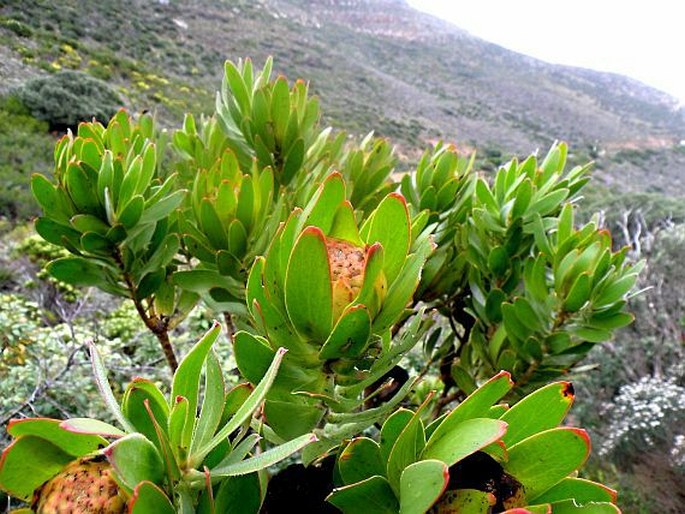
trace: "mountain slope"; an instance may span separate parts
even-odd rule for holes
[[[268,55],[274,55],[276,68],[292,79],[304,76],[321,99],[327,123],[356,132],[375,131],[393,138],[406,153],[442,137],[464,146],[476,147],[493,156],[528,153],[557,139],[568,140],[580,158],[597,157],[602,180],[625,188],[684,193],[685,155],[678,144],[685,138],[685,119],[675,100],[636,81],[616,75],[544,63],[480,40],[441,20],[414,10],[401,0],[262,0],[257,2],[224,0],[103,2],[66,0],[57,6],[47,0],[0,3],[0,22],[17,21],[30,29],[30,37],[22,37],[8,29],[0,29],[0,44],[10,60],[24,64],[2,70],[6,84],[17,84],[27,75],[74,66],[118,84],[133,109],[156,108],[167,121],[178,121],[185,109],[211,111],[213,92],[219,85],[223,60],[251,56],[258,64]],[[615,159],[618,152],[631,151],[630,158]],[[645,173],[645,167],[658,167],[661,173]]]

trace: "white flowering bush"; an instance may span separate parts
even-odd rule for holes
[[[672,461],[674,467],[685,471],[685,434],[677,434],[673,439],[673,444],[671,449],[670,454]]]
[[[679,385],[675,377],[664,378],[652,376],[645,376],[634,382],[622,386],[613,402],[606,406],[605,414],[609,421],[605,426],[604,438],[599,448],[599,455],[620,454],[627,456],[659,447],[670,445],[675,441],[679,446],[673,448],[672,454],[675,460],[685,458],[682,437],[672,432],[685,420],[685,387]]]

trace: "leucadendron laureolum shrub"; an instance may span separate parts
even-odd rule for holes
[[[249,60],[226,64],[214,114],[188,117],[170,139],[170,155],[162,156],[166,141],[147,114],[135,119],[122,110],[106,125],[86,123],[57,143],[54,180],[36,175],[32,189],[44,212],[35,225],[41,236],[74,254],[49,263],[48,270],[58,279],[77,286],[94,286],[132,301],[140,317],[161,342],[171,368],[177,368],[168,333],[199,300],[227,319],[242,385],[226,393],[220,362],[209,349],[219,334],[218,325],[184,358],[174,376],[169,397],[143,378],[134,381],[118,403],[109,390],[94,347],[92,351],[98,383],[119,427],[90,420],[13,422],[9,430],[15,441],[2,459],[0,487],[44,512],[68,474],[83,466],[103,472],[114,512],[258,512],[266,496],[272,504],[282,502],[268,486],[264,468],[302,448],[302,462],[331,474],[320,497],[345,512],[425,513],[616,513],[614,492],[573,476],[589,453],[589,441],[583,430],[559,427],[574,397],[570,384],[550,381],[576,367],[592,347],[632,320],[625,307],[641,266],[612,248],[610,236],[593,221],[579,227],[573,219],[590,166],[566,169],[566,145],[555,144],[544,159],[512,160],[490,177],[474,170],[474,156],[459,154],[454,146],[439,144],[427,150],[415,168],[397,182],[397,158],[389,141],[369,135],[360,141],[321,125],[319,105],[303,80],[290,85],[284,77],[271,78],[271,59],[258,71]],[[36,452],[59,456],[32,478],[17,478],[16,471]],[[414,346],[422,345],[425,360],[418,375],[402,368]]]

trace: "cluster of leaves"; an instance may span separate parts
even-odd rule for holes
[[[514,160],[499,169],[492,184],[469,173],[469,165],[437,148],[433,157],[425,155],[413,180],[405,178],[401,188],[416,210],[441,206],[440,215],[431,214],[437,225],[438,249],[428,261],[419,291],[419,297],[436,305],[455,327],[456,344],[440,346],[439,351],[446,352],[451,378],[462,391],[472,392],[478,380],[500,369],[510,370],[520,388],[536,387],[562,374],[582,359],[595,343],[610,339],[612,331],[630,323],[633,317],[624,312],[626,294],[635,286],[641,266],[626,262],[626,249],[613,253],[610,234],[600,230],[596,220],[577,228],[574,222],[574,205],[580,191],[587,181],[588,166],[564,170],[567,150],[564,143],[553,147],[540,164],[533,155],[521,163]],[[444,184],[439,190],[433,183]],[[449,183],[444,177],[454,177]]]
[[[575,397],[569,382],[552,383],[527,396],[510,409],[495,403],[514,387],[508,372],[502,372],[484,384],[451,412],[429,423],[424,423],[426,401],[414,412],[404,409],[397,410],[385,422],[380,432],[380,443],[364,437],[354,439],[340,452],[336,477],[341,484],[328,499],[345,513],[364,513],[372,504],[375,511],[389,514],[430,512],[487,513],[493,508],[500,512],[565,512],[610,513],[619,511],[612,504],[616,494],[599,484],[575,478],[571,475],[582,466],[589,454],[589,439],[583,430],[557,426],[566,415]],[[550,448],[565,448],[561,454],[550,453]]]

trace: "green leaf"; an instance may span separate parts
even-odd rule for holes
[[[96,435],[89,435],[80,433],[76,433],[61,426],[62,421],[46,418],[28,418],[26,419],[14,419],[10,420],[7,426],[7,434],[15,438],[30,436],[34,436],[42,438],[48,441],[63,451],[75,457],[79,457],[92,452],[108,444],[106,440]]]
[[[286,126],[290,112],[291,107],[290,102],[290,94],[287,82],[284,77],[279,77],[274,83],[272,87],[271,108],[271,118],[277,138],[282,140],[284,136]]]
[[[35,225],[36,232],[44,239],[49,242],[56,245],[66,247],[68,243],[73,247],[78,247],[80,243],[80,233],[72,228],[53,221],[52,219],[41,217],[36,220]]]
[[[305,434],[299,437],[277,446],[269,449],[255,456],[239,462],[225,466],[212,469],[210,474],[214,477],[219,477],[243,475],[259,471],[267,468],[281,461],[305,447],[307,445],[318,440],[314,434]]]
[[[387,481],[383,478],[379,476],[374,476],[361,482],[340,488],[336,489],[325,499],[330,503],[341,510],[346,514],[368,514],[372,512],[375,514],[399,514],[399,505],[396,497]]]
[[[566,188],[562,188],[551,192],[532,202],[528,209],[529,212],[533,212],[544,216],[556,211],[560,208],[561,204],[569,195],[570,191]]]
[[[87,214],[79,214],[71,218],[70,222],[72,226],[82,233],[90,232],[94,232],[100,235],[106,235],[110,228],[110,226],[98,217]]]
[[[450,427],[450,431],[442,431],[445,420],[432,435],[429,440],[422,455],[422,459],[435,459],[440,460],[449,466],[453,464],[500,439],[506,433],[507,424],[499,420],[480,418],[472,418]]]
[[[494,494],[483,491],[472,489],[447,490],[436,506],[437,513],[476,514],[484,514],[491,511],[491,502]],[[516,509],[512,511],[503,511],[509,514],[532,514],[524,509]]]
[[[27,435],[18,438],[5,448],[0,457],[0,489],[24,501],[30,501],[33,491],[62,470],[68,463],[74,460],[74,456],[65,452],[58,447],[42,438],[31,435]]]
[[[376,243],[368,248],[366,254],[366,262],[364,272],[364,278],[361,290],[357,298],[356,303],[365,305],[369,309],[372,319],[379,311],[386,294],[387,284],[383,271],[384,263],[384,250],[380,244]]]
[[[621,514],[620,509],[615,505],[608,503],[599,503],[591,502],[581,506],[577,505],[575,501],[571,500],[568,500],[552,504],[553,514]]]
[[[327,339],[331,330],[332,316],[332,289],[327,249],[323,232],[317,227],[310,226],[303,231],[296,242],[290,257],[285,280],[285,301],[288,314],[296,330],[304,336],[322,341]]]
[[[159,269],[145,275],[137,286],[136,294],[136,298],[141,301],[154,295],[165,279],[166,269]]]
[[[97,419],[87,418],[70,418],[60,423],[60,427],[73,433],[85,434],[116,438],[126,435],[122,430],[110,424]]]
[[[283,177],[282,181],[284,184],[288,184],[301,168],[304,161],[305,153],[305,142],[301,137],[295,140],[287,154],[283,166]]]
[[[312,405],[308,403],[299,403],[291,399],[287,401],[269,400],[265,401],[264,412],[270,426],[274,431],[278,435],[285,440],[289,440],[311,431],[318,425],[325,413],[325,409],[317,405]]]
[[[541,495],[532,499],[532,503],[550,503],[574,499],[578,504],[583,504],[589,502],[606,502],[615,503],[617,498],[616,491],[596,482],[580,478],[564,478],[564,479]]]
[[[338,205],[330,232],[330,237],[347,241],[359,247],[365,246],[360,237],[352,205],[349,201],[345,200]]]
[[[422,514],[428,511],[433,504],[438,500],[446,488],[449,481],[449,474],[448,467],[442,462],[438,460],[423,460],[408,466],[402,473],[400,481],[400,514]]]
[[[339,455],[337,461],[339,472],[343,480],[344,484],[349,485],[369,478],[375,475],[381,476],[385,475],[385,465],[381,458],[379,445],[374,441],[366,437],[359,437],[352,440]]]
[[[115,397],[107,379],[107,372],[102,361],[99,353],[93,343],[89,341],[88,345],[94,377],[101,396],[105,404],[110,411],[126,432],[130,433],[135,432],[135,428],[126,418],[123,414]]]
[[[214,436],[211,441],[199,449],[194,456],[200,463],[209,451],[222,442],[237,428],[241,426],[252,414],[258,407],[264,399],[278,372],[282,360],[287,350],[283,348],[279,348],[275,355],[272,363],[266,374],[247,399],[240,407],[235,414]]]
[[[365,349],[371,333],[371,321],[368,310],[364,305],[355,305],[347,308],[338,321],[327,340],[323,345],[319,353],[319,359],[324,360],[343,358],[354,358],[360,356]]]
[[[437,440],[452,432],[453,429],[464,421],[473,418],[486,418],[490,408],[506,394],[511,390],[514,384],[509,373],[503,371],[493,377],[471,394],[450,413],[441,423],[430,438],[429,442]]]
[[[174,375],[173,379],[171,397],[172,400],[180,396],[185,397],[188,401],[188,407],[186,423],[186,431],[193,431],[198,401],[199,386],[201,370],[210,351],[212,346],[221,332],[221,326],[215,322],[213,327],[197,342],[180,363]]]
[[[31,188],[33,195],[46,215],[54,216],[54,213],[59,212],[59,202],[56,190],[56,188],[48,178],[43,175],[38,173],[34,173],[31,178]]]
[[[79,213],[91,214],[97,216],[101,210],[92,184],[89,179],[88,174],[83,168],[72,162],[68,166],[64,179],[68,193]]]
[[[242,377],[256,385],[264,376],[274,358],[275,353],[270,347],[267,340],[244,331],[240,331],[234,335],[234,353],[237,365]]]
[[[258,514],[262,502],[261,491],[263,485],[260,481],[259,476],[256,472],[251,474],[230,477],[221,481],[218,489],[215,494],[215,512],[218,514],[222,513],[241,514]]]
[[[242,113],[247,113],[250,109],[250,92],[238,68],[231,61],[226,61],[224,69],[225,75],[225,80],[230,89],[230,93],[233,95],[233,99],[239,107]],[[229,100],[229,98],[224,98],[225,102]]]
[[[247,250],[248,238],[248,234],[243,224],[237,218],[230,223],[228,230],[228,250],[237,258],[242,258]]]
[[[308,226],[315,226],[321,229],[324,234],[330,234],[338,209],[345,200],[345,184],[341,174],[337,172],[335,172],[328,176],[316,192],[315,196],[308,204],[301,217],[301,228]]]
[[[129,502],[128,509],[129,514],[175,514],[176,511],[173,505],[162,489],[153,483],[148,481],[142,481],[134,488],[132,496]]]
[[[80,257],[63,257],[50,262],[46,267],[49,273],[58,280],[77,286],[99,286],[105,282],[103,275],[103,267],[96,265],[93,261]]]
[[[226,231],[214,207],[209,199],[206,198],[201,201],[200,206],[199,221],[203,231],[209,241],[212,245],[214,249],[227,249],[228,245],[228,241]]]
[[[220,285],[225,285],[227,277],[224,277],[216,271],[199,269],[179,271],[173,273],[172,280],[173,283],[185,290],[201,294],[206,293],[211,289]]]
[[[391,452],[398,438],[406,426],[414,418],[414,413],[408,409],[400,408],[391,415],[384,423],[381,430],[380,441],[380,450],[382,461],[387,463]]]
[[[637,274],[629,274],[609,283],[592,302],[595,308],[608,306],[622,299],[632,288],[634,286],[637,279]]]
[[[140,217],[139,223],[144,224],[156,222],[166,217],[177,208],[180,206],[184,199],[186,192],[185,190],[178,190],[163,198],[151,203],[150,198],[146,203],[146,207],[141,218]]]
[[[225,403],[225,384],[220,363],[214,352],[210,351],[206,361],[205,370],[205,381],[204,394],[199,417],[191,445],[191,454],[197,447],[201,446],[211,439],[218,427],[221,419]]]
[[[612,332],[608,330],[601,329],[583,326],[578,326],[571,329],[572,333],[584,341],[595,343],[603,342],[609,340],[612,336]]]
[[[571,288],[564,301],[563,308],[568,312],[576,312],[581,309],[590,298],[592,279],[589,272],[584,272],[579,275]]]
[[[562,422],[569,410],[574,400],[574,391],[570,382],[556,382],[543,387],[530,394],[517,403],[499,418],[508,423],[509,427],[502,440],[509,447],[534,434],[556,427]]]
[[[509,448],[509,460],[505,466],[505,470],[517,478],[525,488],[527,499],[535,498],[581,467],[588,457],[590,449],[590,442],[587,434],[584,430],[563,427],[551,429],[531,436],[514,445]]]
[[[152,381],[137,377],[131,381],[123,395],[121,403],[121,410],[124,415],[136,429],[161,449],[162,445],[157,434],[157,427],[161,427],[162,430],[167,431],[170,409],[167,401],[163,394]],[[155,419],[152,420],[145,406],[145,401]]]
[[[421,412],[428,403],[424,402],[398,436],[387,460],[387,472],[386,476],[395,493],[399,495],[400,491],[400,478],[404,469],[411,464],[417,461],[426,444],[425,432],[421,417]]]
[[[149,481],[160,485],[164,477],[165,469],[161,456],[152,442],[139,433],[133,433],[115,441],[103,450],[119,480],[131,492],[141,481]]]
[[[476,183],[475,192],[478,199],[480,203],[484,206],[492,213],[499,213],[499,207],[496,200],[491,191],[489,187],[483,178],[479,178]]]
[[[136,226],[141,219],[145,205],[145,201],[142,195],[134,195],[122,210],[118,217],[118,221],[127,229],[131,229]]]
[[[510,265],[510,259],[505,248],[502,246],[495,246],[488,255],[488,267],[495,277],[503,277]]]
[[[389,287],[385,300],[379,313],[373,323],[372,328],[372,332],[378,334],[382,333],[396,323],[411,300],[419,284],[422,269],[433,247],[427,241],[426,244],[407,257],[402,268],[399,276]]]
[[[488,294],[485,306],[485,312],[490,323],[495,324],[500,323],[502,319],[502,309],[501,311],[502,304],[507,298],[504,292],[498,288],[493,288]]]
[[[403,267],[409,251],[411,236],[409,215],[404,198],[397,193],[391,193],[383,199],[374,212],[368,232],[361,230],[365,235],[365,242],[370,245],[376,242],[381,243],[384,251],[384,271],[388,284],[392,284],[399,274]]]
[[[635,317],[629,313],[619,312],[608,317],[596,315],[593,316],[589,319],[588,324],[591,328],[606,330],[615,330],[628,325],[634,321]]]

